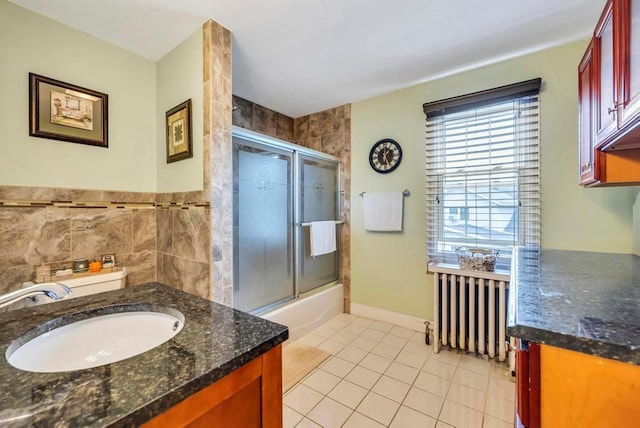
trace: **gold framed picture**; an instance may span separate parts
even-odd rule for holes
[[[58,140],[103,147],[108,147],[108,98],[106,94],[29,72],[29,136]]]
[[[191,117],[191,99],[189,99],[166,112],[167,153],[167,163],[170,163],[193,157],[192,146]]]

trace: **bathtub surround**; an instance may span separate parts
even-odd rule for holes
[[[338,157],[342,163],[342,174],[341,179],[343,196],[341,200],[343,225],[339,226],[340,234],[340,247],[342,251],[342,263],[339,280],[344,286],[344,311],[349,313],[350,307],[351,260],[350,249],[350,229],[351,159],[351,105],[349,104],[298,118],[294,119],[234,95],[233,104],[236,109],[233,113],[233,125],[258,132]]]

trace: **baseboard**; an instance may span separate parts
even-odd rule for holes
[[[427,320],[412,316],[374,307],[355,303],[351,303],[351,313],[354,315],[377,320],[389,323],[403,327],[423,333],[425,332],[425,322]],[[432,325],[432,321],[428,322]]]

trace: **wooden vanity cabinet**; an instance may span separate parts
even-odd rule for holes
[[[628,426],[635,426],[640,417],[640,366],[550,346],[530,342],[524,346],[520,345],[516,354],[516,426],[530,428],[553,427],[614,428]]]
[[[595,30],[593,38],[578,67],[579,123],[579,184],[586,186],[633,185],[640,184],[640,0],[608,0]]]
[[[283,423],[282,406],[282,345],[274,348],[188,398],[142,425],[143,428],[185,427],[256,428],[281,428]]]

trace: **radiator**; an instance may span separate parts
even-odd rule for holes
[[[491,272],[471,271],[461,271],[456,267],[448,267],[430,265],[428,270],[434,274],[434,352],[438,353],[441,346],[449,346],[453,348],[481,354],[503,361],[507,358],[506,315],[506,308],[508,293],[509,275]]]

